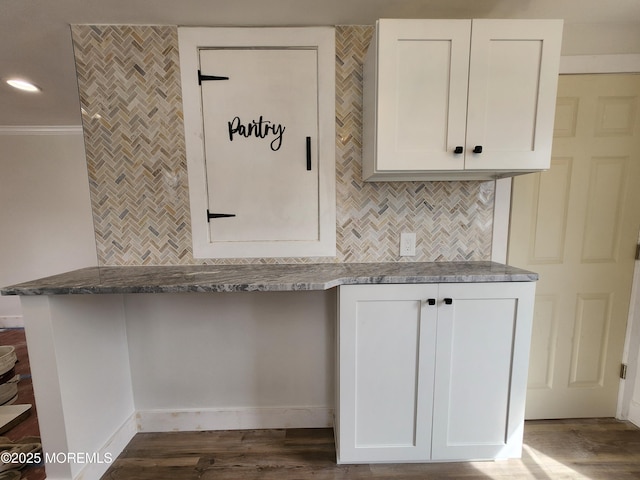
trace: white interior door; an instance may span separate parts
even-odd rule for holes
[[[615,416],[620,367],[629,303],[640,217],[640,125],[638,118],[640,103],[640,75],[573,75],[560,77],[556,114],[552,166],[548,172],[514,178],[508,262],[540,273],[536,296],[527,403],[527,418],[546,418]]]
[[[245,242],[248,249],[251,242],[310,241],[319,239],[318,112],[317,53],[315,49],[293,48],[219,48],[200,50],[200,70],[203,75],[228,77],[228,80],[202,81],[202,101],[209,213],[226,216],[209,219],[210,242]]]

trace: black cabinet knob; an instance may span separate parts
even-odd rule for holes
[[[456,154],[462,154],[463,152],[463,147],[461,146],[456,146],[454,152]]]
[[[475,146],[474,150],[473,148],[473,153],[479,154],[482,153],[483,149],[483,147],[481,146]]]
[[[451,298],[446,298],[445,297],[444,302],[447,305],[451,305],[453,303],[453,299]]]
[[[433,306],[436,304],[436,300],[432,298],[427,300],[428,305]]]

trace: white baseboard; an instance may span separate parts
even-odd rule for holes
[[[24,328],[23,316],[19,315],[20,316],[0,316],[0,328]]]
[[[633,423],[636,426],[640,427],[640,403],[636,401],[632,400],[629,406],[629,413],[626,419]]]
[[[143,410],[136,413],[137,431],[146,432],[228,430],[290,428],[324,428],[333,426],[333,409],[325,407],[278,407],[276,408],[248,408],[214,409],[168,410]]]
[[[134,413],[122,425],[97,453],[95,462],[85,464],[78,474],[74,476],[74,480],[100,479],[113,462],[122,452],[137,432],[136,414]]]

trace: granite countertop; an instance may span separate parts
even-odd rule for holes
[[[115,293],[161,293],[262,291],[326,290],[340,285],[357,284],[426,283],[537,281],[538,277],[535,273],[493,262],[443,262],[427,263],[405,262],[407,263],[308,264],[149,266],[90,267],[0,289],[2,295],[110,294]]]

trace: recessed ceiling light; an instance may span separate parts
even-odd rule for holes
[[[31,92],[40,92],[41,88],[25,80],[19,79],[9,79],[5,82],[13,87],[24,91]]]

